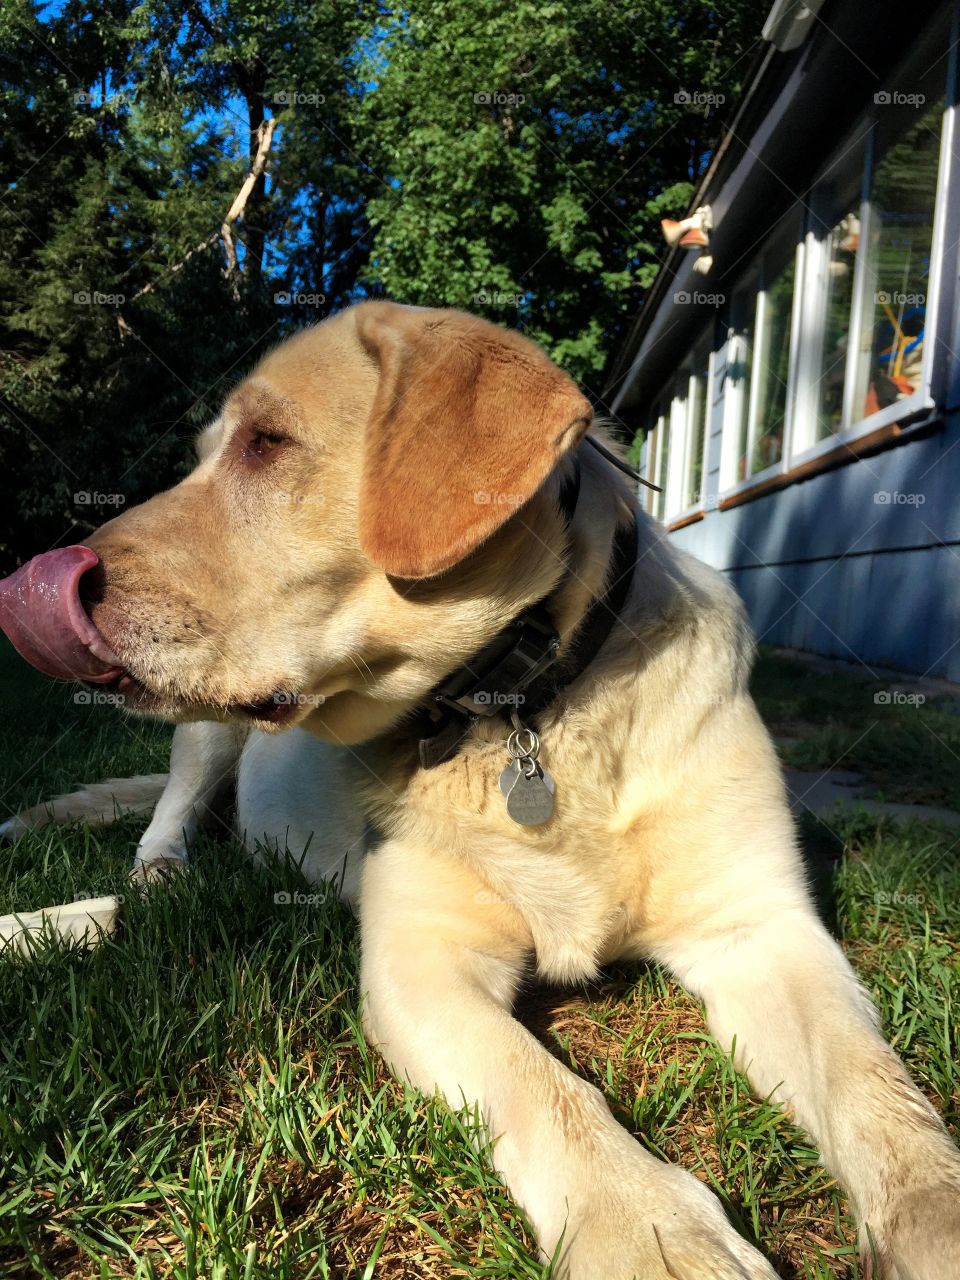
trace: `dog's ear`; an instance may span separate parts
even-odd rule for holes
[[[360,502],[360,542],[366,555],[389,574],[407,578],[428,578],[455,565],[506,521],[534,493],[565,453],[577,444],[591,423],[591,403],[541,349],[518,333],[457,311],[423,309],[370,301],[355,308],[359,342],[379,366],[379,382],[367,431]]]

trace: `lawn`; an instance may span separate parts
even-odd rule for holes
[[[247,867],[227,838],[203,841],[190,875],[125,902],[123,930],[90,955],[46,951],[30,960],[0,959],[0,1275],[69,1277],[377,1277],[549,1277],[550,1268],[537,1262],[525,1221],[479,1155],[475,1123],[400,1088],[363,1044],[357,1018],[357,936],[352,920],[335,900],[278,904],[275,893],[298,886],[292,869]],[[699,1007],[654,969],[613,970],[596,988],[569,993],[531,990],[521,1013],[560,1058],[601,1086],[622,1121],[654,1152],[685,1164],[719,1191],[740,1229],[763,1249],[785,1279],[858,1275],[843,1197],[821,1168],[808,1140],[757,1099],[705,1032]],[[900,827],[857,813],[803,822],[804,841],[818,857],[843,855],[832,881],[832,909],[844,945],[880,1004],[886,1030],[931,1099],[958,1125],[957,1032],[952,1013],[960,933],[958,833],[918,824]],[[799,766],[857,768],[893,798],[957,804],[960,719],[947,705],[884,705],[873,698],[881,687],[841,675],[826,677],[768,653],[754,678],[761,708]],[[37,677],[5,649],[0,666],[2,816],[84,779],[164,769],[169,732],[74,700],[74,689]],[[142,822],[128,819],[101,833],[80,827],[33,834],[3,852],[0,913],[103,892],[120,892]]]

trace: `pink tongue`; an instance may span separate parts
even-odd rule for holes
[[[79,594],[79,582],[84,573],[98,564],[98,556],[89,548],[77,545],[47,552],[36,557],[0,583],[0,626],[21,655],[44,674],[58,678],[80,680],[90,683],[107,683],[121,675],[124,669],[83,608]]]

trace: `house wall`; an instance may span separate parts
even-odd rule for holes
[[[803,204],[833,153],[846,154],[845,130],[876,97],[876,84],[851,84],[823,62],[843,50],[812,46],[785,65],[778,97],[769,85],[767,117],[741,133],[751,139],[733,168],[720,169],[698,198],[712,207],[715,226],[710,245],[717,258],[711,277],[696,277],[690,254],[673,265],[624,358],[612,409],[643,428],[652,425],[665,387],[711,321],[717,321],[701,504],[683,512],[642,490],[644,505],[678,524],[670,539],[727,574],[745,601],[759,639],[875,666],[885,666],[960,680],[960,144],[960,80],[955,53],[943,64],[946,76],[944,139],[937,193],[937,229],[930,246],[938,283],[929,291],[928,384],[896,420],[902,434],[857,459],[798,478],[792,471],[815,466],[811,453],[792,449],[791,430],[808,423],[813,357],[790,363],[791,408],[777,490],[751,496],[747,480],[734,481],[736,452],[722,465],[725,375],[732,294],[783,214],[768,208],[778,172],[797,169],[787,193]],[[928,42],[956,51],[960,11],[943,4],[930,9],[914,46],[890,35],[894,27],[877,25],[894,88],[902,84],[899,67],[915,64],[926,74]],[[812,272],[802,273],[791,336],[816,349],[803,325]],[[851,425],[848,441],[867,440],[896,421],[893,412]],[[813,100],[847,110],[845,121],[824,131]],[[700,292],[721,298],[720,310],[673,305]],[[727,425],[726,448],[736,450],[738,441]],[[858,7],[851,4],[835,8],[853,19]],[[656,478],[643,450],[647,479]],[[850,91],[836,95],[838,82]]]
[[[759,639],[846,659],[960,680],[960,414],[953,412],[941,431],[911,438],[896,446],[726,510],[708,509],[702,520],[671,533],[673,541],[728,574],[746,603]],[[714,404],[708,462],[707,497],[717,491],[722,403]]]

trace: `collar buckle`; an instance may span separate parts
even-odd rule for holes
[[[549,616],[537,605],[519,616],[506,630],[506,639],[511,641],[509,648],[503,651],[504,632],[496,638],[496,652],[489,655],[483,652],[472,662],[455,673],[449,681],[434,692],[432,701],[463,717],[491,717],[503,714],[523,702],[522,691],[558,659],[560,639]]]

